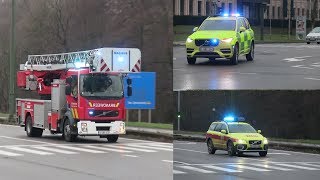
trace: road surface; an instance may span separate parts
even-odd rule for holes
[[[319,179],[320,175],[320,154],[312,154],[297,152],[277,150],[270,149],[268,153],[267,157],[260,157],[257,153],[253,153],[239,157],[229,157],[226,151],[218,151],[213,155],[209,155],[206,150],[206,143],[179,141],[174,141],[174,159],[173,166],[174,180],[196,180],[194,179],[209,180],[215,179],[224,180],[268,180],[272,179],[276,180],[281,179],[299,180],[303,179],[307,180],[315,179]]]
[[[73,143],[68,143],[62,140],[61,135],[52,135],[47,133],[41,138],[27,138],[22,127],[4,125],[0,125],[0,165],[1,179],[15,180],[28,179],[38,179],[55,180],[59,179],[96,180],[139,180],[144,179],[163,180],[172,180],[172,143],[168,143],[149,141],[134,139],[120,138],[118,143],[106,143],[106,139],[91,137],[82,138],[78,141]]]
[[[185,47],[179,46],[174,47],[173,72],[174,79],[173,86],[175,91],[179,90],[202,89],[212,89],[217,90],[221,89],[226,90],[249,89],[320,89],[320,45],[314,44],[308,45],[299,43],[301,44],[260,44],[256,45],[255,54],[255,60],[252,62],[247,62],[244,56],[240,56],[240,64],[233,66],[229,64],[228,60],[219,59],[214,62],[211,62],[207,59],[197,59],[196,65],[189,65],[187,64]]]

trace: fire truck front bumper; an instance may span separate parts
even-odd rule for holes
[[[90,121],[81,121],[77,122],[78,135],[81,136],[98,136],[115,135],[126,134],[125,125],[126,124],[122,121],[115,121],[108,123],[98,123]]]

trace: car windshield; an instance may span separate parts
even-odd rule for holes
[[[89,99],[102,99],[119,98],[123,97],[123,92],[122,79],[120,75],[97,74],[96,74],[89,74],[85,75],[81,75],[80,78],[80,88],[81,96],[86,97]]]
[[[256,133],[256,131],[251,125],[247,124],[228,124],[229,132],[232,133]]]
[[[234,31],[236,27],[236,21],[234,20],[205,20],[202,24],[199,29],[200,31],[203,30],[203,31],[210,30],[232,30]]]
[[[313,33],[320,33],[320,27],[317,27],[315,28],[310,32]]]

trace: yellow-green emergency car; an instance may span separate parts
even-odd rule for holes
[[[209,154],[214,154],[218,150],[226,150],[230,156],[236,155],[240,156],[244,153],[251,152],[258,152],[261,157],[267,156],[268,148],[268,142],[267,138],[263,137],[261,134],[261,130],[256,131],[250,124],[243,122],[237,121],[232,117],[226,117],[223,121],[213,122],[210,126],[206,134],[206,141]]]
[[[230,63],[234,65],[238,64],[238,59],[239,55],[245,55],[248,62],[254,60],[254,32],[251,27],[247,19],[243,17],[237,16],[226,16],[208,17],[199,27],[195,27],[192,34],[187,38],[186,42],[187,60],[189,64],[195,64],[197,58],[208,58],[211,60],[215,60],[215,58],[225,58],[230,59]]]

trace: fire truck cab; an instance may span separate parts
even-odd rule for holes
[[[26,134],[31,137],[38,137],[42,136],[43,130],[47,129],[53,134],[61,133],[66,141],[70,142],[75,140],[77,136],[99,136],[102,138],[107,138],[109,142],[116,142],[119,135],[126,133],[124,120],[126,115],[125,102],[125,98],[132,95],[131,79],[126,77],[128,72],[139,72],[141,69],[141,54],[140,50],[132,48],[102,48],[93,50],[77,52],[45,55],[30,55],[26,64],[20,65],[20,70],[17,76],[17,82],[18,86],[28,91],[37,91],[42,98],[40,99],[16,99],[17,115],[17,120],[20,125],[25,127]],[[123,80],[127,80],[127,87],[124,87]],[[127,88],[125,95],[124,88]]]

